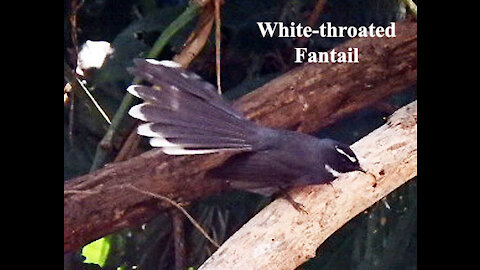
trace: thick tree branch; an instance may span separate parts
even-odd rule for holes
[[[255,91],[239,99],[234,105],[244,112],[246,116],[267,126],[295,129],[304,132],[313,132],[345,116],[368,106],[406,88],[416,84],[416,23],[412,22],[397,23],[397,37],[389,39],[385,38],[370,38],[354,39],[336,48],[338,52],[347,47],[358,47],[360,52],[360,64],[309,64],[300,66],[266,84]],[[72,251],[98,238],[121,229],[141,224],[156,216],[170,205],[158,206],[158,200],[125,187],[126,184],[133,185],[140,189],[166,196],[180,203],[186,203],[227,190],[222,182],[204,178],[205,172],[221,164],[229,155],[217,154],[201,156],[166,156],[157,148],[123,162],[108,165],[94,172],[65,182],[64,187],[64,252]]]
[[[416,101],[396,111],[389,119],[388,122],[352,145],[362,165],[369,173],[365,174],[358,172],[349,173],[341,176],[333,182],[334,188],[327,185],[321,185],[296,188],[292,193],[295,200],[305,205],[306,214],[300,212],[289,206],[287,200],[277,200],[266,207],[225,242],[198,270],[231,269],[293,269],[314,256],[319,245],[349,220],[404,183],[417,175],[417,106]]]

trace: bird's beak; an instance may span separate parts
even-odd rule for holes
[[[375,182],[377,178],[373,173],[369,172],[361,167],[362,166],[359,166],[356,171],[359,171],[365,173],[363,174],[367,174],[373,177],[375,180]]]
[[[367,171],[360,166],[359,166],[357,170],[355,171],[361,171],[359,172],[367,173]]]

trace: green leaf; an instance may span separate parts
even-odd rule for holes
[[[99,239],[83,247],[82,251],[82,255],[86,257],[84,263],[94,263],[100,265],[101,267],[105,266],[106,261],[109,253],[110,248],[110,244],[109,240],[104,237],[104,238]]]

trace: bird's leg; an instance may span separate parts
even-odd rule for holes
[[[337,191],[334,186],[332,182],[328,182],[327,184],[332,187],[332,188],[334,192],[335,198],[338,198],[339,196],[337,193]]]
[[[305,207],[304,205],[300,203],[295,201],[290,195],[286,189],[282,187],[280,187],[280,191],[279,195],[288,201],[296,210],[305,214],[309,214],[308,213],[305,209]]]

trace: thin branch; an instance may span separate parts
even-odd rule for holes
[[[138,146],[141,140],[140,136],[137,133],[137,128],[138,124],[135,124],[133,128],[125,141],[116,157],[115,156],[114,162],[118,162],[126,160],[134,156]]]
[[[169,210],[169,212],[172,223],[174,244],[175,262],[175,270],[184,270],[186,265],[186,258],[185,239],[184,216],[180,211],[176,209]]]
[[[78,77],[76,78],[77,82],[83,90],[94,105],[95,107],[99,112],[108,124],[111,124],[111,122],[108,116],[99,104],[91,94],[90,92],[81,80]]]
[[[314,27],[314,26],[323,10],[327,0],[318,0],[315,6],[308,19],[307,24],[309,26]],[[297,47],[301,47],[305,45],[305,43],[309,40],[305,37],[302,37],[297,40]]]
[[[221,53],[221,23],[220,12],[221,0],[216,0],[214,1],[215,9],[215,23],[216,29],[215,33],[216,49],[216,66],[217,84],[217,88],[218,92],[221,96],[222,93],[221,86],[221,72],[220,68],[221,60],[220,61]]]
[[[171,199],[162,195],[153,193],[148,191],[142,190],[130,184],[126,184],[121,187],[129,188],[143,194],[153,197],[157,199],[162,200],[167,202],[178,209],[179,211],[183,213],[196,229],[211,243],[218,248],[219,244],[215,242],[201,226],[198,222],[196,222],[194,218],[179,204]]]
[[[64,78],[72,87],[71,91],[77,94],[76,97],[83,99],[87,99],[92,102],[95,107],[103,119],[109,124],[112,124],[109,118],[105,112],[99,104],[91,94],[90,92],[81,80],[77,76],[68,65],[64,60]]]
[[[200,52],[204,47],[207,41],[211,31],[213,24],[214,20],[213,11],[210,4],[203,8],[198,20],[196,27],[189,36],[184,47],[183,47],[182,51],[173,57],[173,60],[181,65],[186,68],[192,61]]]
[[[196,16],[200,7],[192,1],[191,3],[182,14],[178,17],[163,31],[161,35],[156,41],[147,55],[147,58],[153,58],[160,54],[164,47],[170,40],[173,36]]]
[[[71,28],[71,37],[73,50],[73,54],[75,58],[73,62],[74,66],[75,65],[73,70],[77,69],[76,68],[78,53],[78,31],[77,26],[78,22],[77,17],[78,11],[83,5],[85,0],[81,0],[79,4],[77,0],[72,0],[71,3],[71,7],[72,11],[69,20]]]

